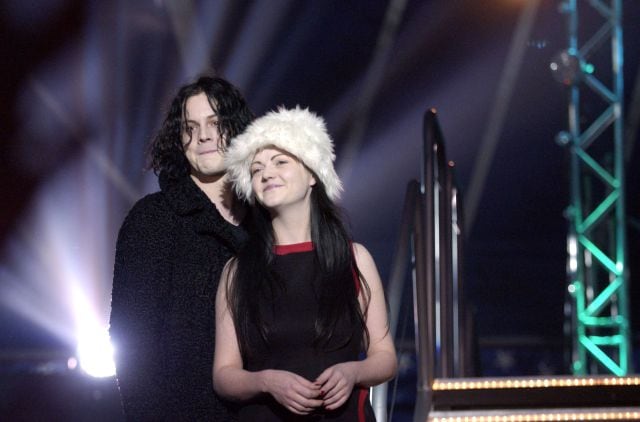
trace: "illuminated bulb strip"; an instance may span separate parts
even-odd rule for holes
[[[569,377],[565,378],[529,378],[503,379],[481,380],[435,380],[431,389],[435,391],[450,390],[508,389],[529,388],[564,387],[616,386],[640,386],[640,377],[617,377],[595,378],[584,378]]]
[[[508,415],[470,416],[434,417],[429,417],[428,421],[435,422],[495,422],[528,421],[577,421],[592,420],[596,421],[609,420],[640,420],[640,412],[636,411],[603,411],[605,412],[565,413],[523,413]]]

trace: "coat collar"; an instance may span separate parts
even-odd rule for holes
[[[189,176],[182,177],[177,179],[169,179],[161,174],[159,182],[161,190],[166,197],[170,205],[178,216],[187,220],[197,233],[212,235],[217,237],[235,252],[237,252],[246,239],[246,232],[242,226],[235,226],[226,221],[220,214],[215,206]]]

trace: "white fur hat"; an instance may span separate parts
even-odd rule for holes
[[[244,132],[233,139],[225,155],[225,162],[229,178],[232,183],[238,196],[247,200],[252,204],[254,199],[251,180],[250,167],[256,152],[265,147],[272,146],[282,149],[295,156],[307,166],[323,184],[328,197],[334,201],[338,199],[342,190],[342,184],[333,166],[335,159],[333,142],[328,133],[323,119],[310,111],[296,106],[295,110],[281,107],[255,120],[246,128]]]

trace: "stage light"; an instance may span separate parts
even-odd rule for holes
[[[550,64],[550,68],[554,79],[563,84],[568,86],[577,84],[582,80],[583,72],[583,65],[581,60],[578,56],[576,52],[569,48],[568,50],[564,50],[555,55]]]
[[[585,75],[592,75],[595,71],[595,66],[592,64],[585,61],[575,50],[570,48],[557,53],[553,58],[549,66],[555,80],[565,85],[570,86],[575,85],[581,82]]]
[[[51,177],[34,195],[32,209],[18,225],[5,259],[5,267],[0,268],[4,281],[0,286],[0,303],[24,318],[45,329],[60,340],[60,347],[77,359],[77,363],[67,361],[67,369],[73,370],[76,365],[89,375],[102,377],[114,375],[113,349],[109,342],[106,328],[108,319],[113,258],[114,230],[107,222],[105,200],[109,195],[101,173],[95,172],[90,152],[86,150]]]
[[[106,327],[95,331],[80,333],[77,352],[80,368],[89,375],[95,377],[109,377],[115,375],[115,366],[113,358],[114,354],[114,349],[109,340],[108,333]]]
[[[566,131],[562,131],[557,134],[555,138],[555,142],[560,146],[564,147],[568,145],[572,142],[572,137],[570,133]]]
[[[78,362],[76,358],[74,357],[70,357],[67,361],[67,365],[68,369],[73,370],[75,370],[78,366]]]
[[[107,377],[115,375],[114,350],[113,346],[111,345],[107,327],[96,311],[94,306],[84,293],[83,290],[78,289],[73,291],[72,302],[73,312],[76,322],[76,331],[77,347],[76,351],[79,365],[82,370],[89,375],[95,377]]]

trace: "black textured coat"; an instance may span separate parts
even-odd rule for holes
[[[232,420],[231,416],[223,403],[215,396],[212,385],[212,368],[215,334],[215,297],[219,279],[224,264],[239,248],[246,236],[242,228],[233,226],[224,220],[207,196],[187,177],[181,180],[169,182],[161,178],[161,191],[148,195],[137,202],[127,216],[120,230],[116,249],[110,321],[110,335],[115,348],[117,376],[125,414],[128,420]]]

